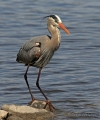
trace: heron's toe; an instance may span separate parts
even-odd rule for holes
[[[55,110],[57,110],[55,108],[50,101],[51,100],[46,100],[46,103],[44,107],[45,110],[48,105],[49,109],[49,110],[53,112]]]

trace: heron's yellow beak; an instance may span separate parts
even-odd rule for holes
[[[62,24],[64,23],[59,23],[59,27],[63,29],[67,34],[70,34],[69,30]]]

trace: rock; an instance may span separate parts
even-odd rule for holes
[[[44,107],[46,103],[47,102],[43,101],[36,100],[29,106],[40,109],[44,108]]]
[[[10,112],[23,113],[30,113],[43,112],[47,112],[47,110],[43,109],[39,109],[28,106],[23,105],[23,106],[14,105],[10,105],[4,104],[6,105],[3,105],[1,109],[5,110],[6,111]]]
[[[23,120],[23,118],[16,115],[11,115],[5,120]]]
[[[5,119],[8,120],[43,120],[52,119],[53,116],[54,118],[54,113],[51,112],[46,110],[47,109],[43,109],[43,108],[45,104],[45,102],[44,101],[40,101],[36,100],[30,105],[32,106],[28,106],[22,105],[22,106],[11,104],[13,105],[10,105],[4,104],[1,109],[7,111],[9,114],[7,118]]]
[[[0,120],[6,118],[8,114],[9,113],[3,110],[0,110]]]
[[[46,102],[44,101],[35,100],[30,106],[35,108],[42,109],[43,109],[46,104]],[[47,105],[45,109],[45,110],[50,111],[50,109],[48,105]],[[52,112],[55,112],[55,109],[52,108]]]

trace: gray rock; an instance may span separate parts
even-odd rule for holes
[[[12,104],[13,105],[10,105],[4,104],[1,109],[7,111],[9,114],[7,118],[5,119],[8,120],[43,120],[52,119],[53,116],[54,118],[54,113],[51,112],[46,110],[47,109],[43,109],[43,108],[45,104],[45,102],[44,101],[40,101],[36,100],[30,105],[32,106],[28,106],[22,105],[21,106]]]
[[[3,110],[0,110],[0,119],[3,119],[7,117],[8,114],[9,113]]]
[[[43,112],[47,112],[47,110],[43,109],[39,109],[28,106],[22,105],[24,106],[14,105],[10,105],[4,104],[6,105],[3,105],[1,109],[9,112],[23,113],[30,113]]]

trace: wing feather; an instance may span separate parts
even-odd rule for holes
[[[23,45],[20,49],[17,55],[17,59],[15,59],[19,62],[21,62],[27,64],[32,64],[37,60],[38,60],[41,54],[41,45],[42,45],[48,40],[50,40],[48,36],[40,36],[32,38]]]

